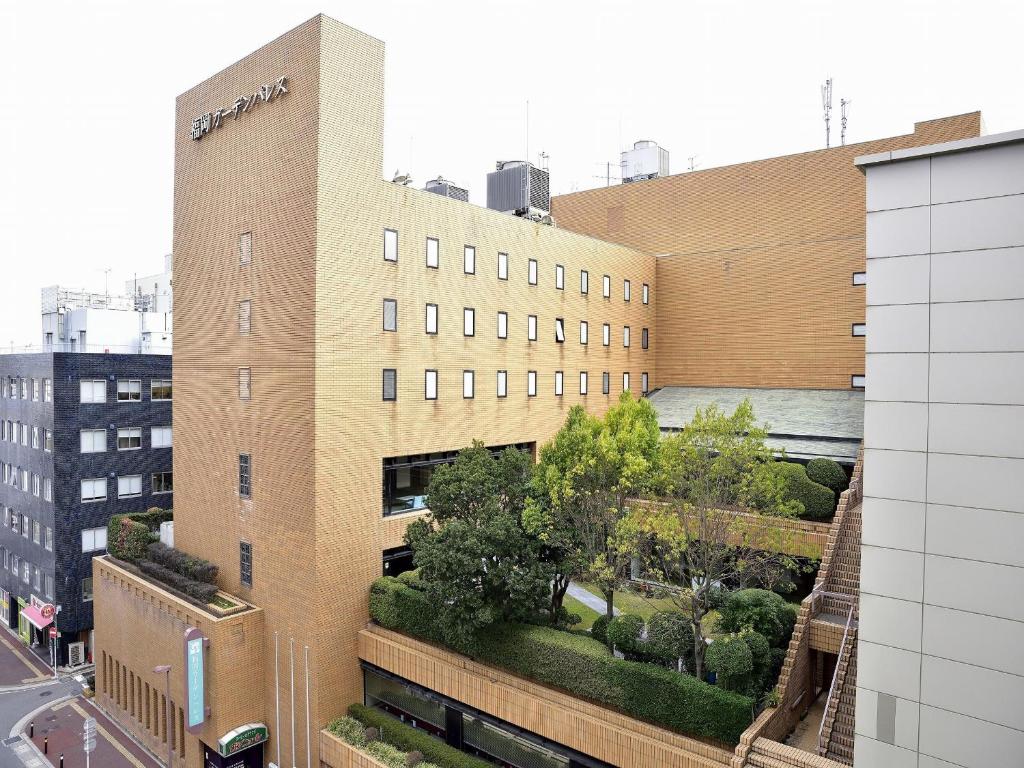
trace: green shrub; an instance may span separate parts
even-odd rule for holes
[[[644,629],[644,621],[640,616],[625,614],[614,617],[608,625],[607,632],[608,640],[614,648],[625,654],[630,654],[640,652],[641,639]]]
[[[406,585],[415,587],[420,581],[420,569],[412,569],[414,570],[404,571],[396,577],[400,582]]]
[[[806,472],[809,479],[832,490],[837,498],[847,488],[849,483],[846,473],[838,463],[830,459],[824,458],[814,458],[806,465]]]
[[[218,572],[217,566],[200,558],[193,557],[172,547],[168,547],[159,541],[148,544],[147,553],[147,559],[163,566],[188,579],[208,583],[215,583]]]
[[[607,645],[608,641],[608,628],[610,621],[606,614],[602,614],[593,621],[590,632],[593,637],[598,640]]]
[[[393,746],[384,742],[378,741],[374,741],[367,745],[365,752],[390,768],[406,768],[405,753]]]
[[[125,515],[115,515],[108,524],[107,551],[116,558],[130,562],[135,562],[146,557],[148,545],[154,540],[154,536],[147,526]]]
[[[646,650],[648,654],[662,663],[675,667],[679,659],[691,660],[694,652],[694,634],[691,621],[682,613],[674,611],[659,611],[652,615],[647,623],[647,633]]]
[[[617,708],[632,716],[691,735],[735,743],[752,720],[753,700],[715,687],[691,677],[654,665],[615,658],[601,640],[544,626],[520,624],[500,624],[491,626],[480,632],[467,647],[455,649],[480,661],[584,698]],[[435,614],[424,594],[401,584],[395,579],[383,576],[371,588],[370,615],[380,625],[429,640],[437,640],[438,634],[432,623]],[[434,760],[424,748],[423,753]]]
[[[177,573],[162,565],[144,559],[135,561],[135,566],[142,572],[163,585],[205,604],[210,604],[219,589],[216,585],[194,580]]]
[[[796,615],[795,609],[791,606],[778,594],[764,589],[751,588],[737,591],[730,594],[721,608],[718,626],[721,631],[731,633],[738,633],[746,629],[750,629],[763,635],[771,647],[780,647],[786,645],[795,625]]]
[[[716,675],[716,684],[725,690],[744,693],[750,689],[754,669],[752,655],[746,642],[738,635],[719,636],[708,648],[705,657],[706,667]]]
[[[752,665],[751,684],[747,694],[758,696],[768,687],[770,687],[769,683],[774,684],[774,680],[769,680],[772,664],[771,649],[767,640],[762,634],[754,631],[743,632],[740,636],[746,644],[751,654]]]
[[[492,764],[463,752],[448,745],[439,739],[424,731],[402,723],[393,717],[379,710],[359,704],[352,704],[348,710],[349,715],[367,726],[377,728],[383,738],[390,744],[403,750],[420,752],[428,762],[441,768],[493,768]],[[421,768],[428,764],[420,763]]]
[[[825,518],[831,516],[835,510],[836,500],[836,494],[829,488],[812,481],[802,465],[790,462],[776,462],[773,466],[773,470],[781,474],[785,482],[784,497],[786,501],[796,500],[800,502],[804,508],[803,516],[811,518]]]
[[[335,720],[328,725],[328,731],[334,735],[340,738],[348,744],[361,748],[366,746],[365,731],[367,726],[349,715]]]

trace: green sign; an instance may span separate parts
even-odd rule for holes
[[[261,723],[252,723],[233,729],[218,740],[218,750],[221,756],[228,757],[238,753],[251,746],[266,742],[269,737],[268,727]]]

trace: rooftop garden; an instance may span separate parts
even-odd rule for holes
[[[430,516],[410,524],[405,538],[414,551],[415,571],[375,581],[370,596],[370,615],[379,625],[452,648],[473,658],[690,736],[734,745],[775,684],[795,620],[796,610],[772,589],[784,590],[790,572],[807,566],[783,540],[765,547],[765,526],[723,509],[781,518],[832,513],[836,491],[812,481],[802,465],[780,463],[765,443],[768,428],[758,426],[748,402],[729,415],[713,406],[700,411],[681,433],[662,438],[652,406],[625,393],[601,420],[576,407],[534,466],[526,454],[511,448],[495,457],[478,443],[462,451],[453,464],[437,467],[428,488]],[[598,611],[566,596],[571,582],[603,597],[605,611]],[[838,489],[846,477],[839,465],[811,470]],[[797,536],[780,525],[774,537]]]

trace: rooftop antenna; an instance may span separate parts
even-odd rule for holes
[[[109,292],[108,281],[109,273],[113,270],[110,268],[104,268],[100,271],[104,271],[105,291],[105,295],[109,300]]]
[[[610,161],[605,163],[606,169],[606,173],[603,175],[594,175],[593,178],[598,179],[604,179],[606,182],[606,186],[610,186],[610,182],[612,178],[611,171],[612,164]],[[616,178],[621,181],[621,176]]]
[[[549,171],[549,162],[550,156],[547,152],[542,150],[538,155],[539,167],[545,171]]]
[[[830,119],[832,104],[832,79],[829,77],[821,87],[822,103],[824,116],[826,139],[826,148],[830,147]]]
[[[841,144],[845,147],[845,138],[850,104],[852,103],[851,100],[841,99]]]
[[[699,163],[695,162],[698,155],[688,156],[688,171],[692,172],[698,168],[699,168]]]
[[[529,101],[527,98],[526,102],[525,123],[525,144],[526,144],[524,157],[528,159],[530,155],[529,154]]]

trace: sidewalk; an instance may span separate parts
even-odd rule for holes
[[[0,632],[0,687],[15,686],[46,681],[53,678],[53,671],[15,636],[7,632]]]
[[[119,727],[82,696],[77,696],[36,714],[34,720],[34,734],[31,740],[41,753],[44,747],[44,740],[48,740],[46,759],[54,766],[59,766],[59,755],[64,754],[64,768],[84,768],[86,761],[83,746],[84,719],[94,717],[97,722],[96,748],[90,757],[90,768],[161,768],[162,764],[157,762],[144,750],[121,731]],[[23,736],[28,739],[27,729]]]

